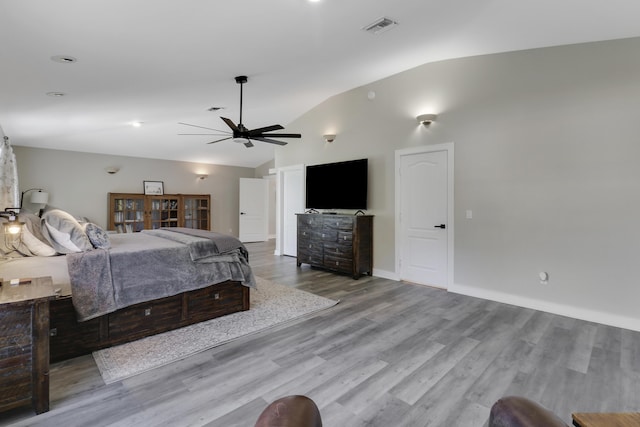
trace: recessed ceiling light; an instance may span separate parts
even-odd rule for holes
[[[62,97],[66,96],[66,94],[61,92],[47,92],[46,95],[52,97]]]
[[[138,128],[141,127],[143,122],[135,121],[131,123],[131,126]]]
[[[58,55],[50,57],[52,58],[50,59],[55,62],[68,64],[77,62],[77,59],[74,57],[66,55]]]

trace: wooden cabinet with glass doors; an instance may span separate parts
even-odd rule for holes
[[[126,193],[109,193],[108,229],[122,233],[138,232],[144,229],[155,229],[165,227],[180,227],[210,230],[210,195],[149,195]]]

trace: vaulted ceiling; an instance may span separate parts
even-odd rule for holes
[[[14,145],[253,167],[272,159],[275,150],[287,149],[258,142],[251,149],[230,140],[207,145],[215,136],[183,136],[178,133],[197,133],[201,130],[177,124],[183,122],[227,131],[219,116],[229,117],[237,124],[239,113],[239,88],[233,77],[246,74],[250,79],[244,87],[244,124],[250,129],[278,123],[284,126],[327,98],[424,63],[459,57],[550,46],[640,36],[640,2],[625,0],[520,0],[226,0],[0,0],[0,125]],[[378,34],[366,33],[363,28],[385,16],[399,25]],[[302,140],[288,140],[289,144],[306,143],[304,134]],[[140,127],[130,126],[134,122],[142,122]]]

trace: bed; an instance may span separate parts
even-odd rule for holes
[[[177,228],[144,231],[140,233],[122,234],[108,234],[94,224],[82,223],[63,211],[53,210],[44,214],[42,219],[23,214],[20,219],[25,222],[22,239],[12,258],[4,258],[0,266],[0,277],[6,279],[51,276],[58,296],[50,304],[50,360],[54,362],[89,353],[93,351],[233,313],[249,309],[249,289],[255,286],[255,280],[248,262],[248,252],[236,238],[206,231]],[[3,252],[7,253],[11,248],[4,247]]]

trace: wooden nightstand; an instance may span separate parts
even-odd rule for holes
[[[581,427],[636,427],[640,426],[640,413],[573,413],[572,416],[574,426]]]
[[[49,410],[49,300],[55,297],[52,281],[50,276],[32,279],[22,279],[18,285],[2,281],[0,288],[0,412],[16,407],[31,404],[34,410],[38,414]]]

